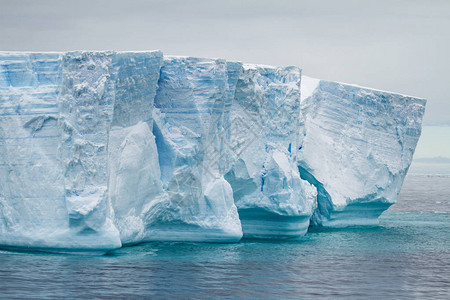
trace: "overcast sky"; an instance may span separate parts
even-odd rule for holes
[[[247,62],[280,65],[299,65],[305,74],[315,77],[346,82],[403,93],[428,99],[428,109],[425,119],[426,124],[450,124],[450,1],[414,0],[401,1],[391,0],[364,1],[360,0],[292,1],[246,1],[242,0],[206,1],[113,1],[82,1],[38,1],[0,0],[0,50],[34,50],[38,51],[86,49],[139,50],[159,49],[167,54],[218,57]]]
[[[426,0],[386,0],[366,1],[362,0],[270,1],[225,0],[221,1],[140,1],[134,0],[118,1],[112,0],[40,1],[0,0],[0,50],[58,51],[80,49],[103,50],[145,50],[160,49],[166,54],[217,57],[246,62],[279,65],[299,65],[304,74],[319,78],[345,82],[403,93],[428,99],[425,124],[450,125],[450,1]]]

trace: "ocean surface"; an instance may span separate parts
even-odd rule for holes
[[[162,243],[149,243],[120,249],[103,256],[72,255],[0,251],[0,298],[7,299],[209,299],[217,298],[236,299],[338,299],[450,299],[450,169],[443,168],[437,175],[427,175],[414,165],[406,179],[397,203],[381,216],[379,227],[365,228],[351,228],[335,230],[313,229],[304,237],[295,241],[276,241],[266,242],[246,240],[236,244]]]

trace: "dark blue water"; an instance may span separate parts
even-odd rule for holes
[[[300,241],[276,242],[244,241],[237,244],[153,243],[119,249],[103,256],[54,255],[35,253],[0,252],[0,297],[8,299],[56,299],[69,298],[92,299],[126,299],[141,298],[154,299],[177,298],[265,298],[270,299],[303,298],[412,299],[450,299],[450,176],[437,176],[409,175],[399,198],[399,202],[381,217],[381,227],[332,230],[312,230]]]

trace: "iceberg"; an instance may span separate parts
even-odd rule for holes
[[[354,225],[377,225],[379,215],[396,201],[404,179],[412,160],[413,154],[421,132],[421,124],[425,107],[425,100],[388,92],[346,84],[315,79],[304,76],[302,88],[302,112],[305,117],[305,121],[303,142],[298,152],[299,173],[318,188],[318,206],[311,220],[313,225],[332,227],[342,227]]]
[[[304,235],[310,226],[375,225],[379,215],[395,202],[410,164],[420,133],[426,100],[356,86],[305,77],[299,67],[278,67],[245,64],[218,59],[166,56],[159,51],[127,52],[101,51],[75,51],[60,53],[0,52],[0,247],[41,249],[46,251],[103,252],[126,245],[150,241],[236,242],[243,238],[294,238]]]

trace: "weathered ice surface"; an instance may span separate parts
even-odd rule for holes
[[[309,225],[309,221],[316,204],[316,188],[306,181],[302,180],[297,167],[296,150],[300,141],[299,130],[302,126],[302,121],[300,111],[300,92],[301,70],[296,67],[279,68],[267,66],[249,65],[244,65],[236,87],[235,96],[232,104],[230,145],[235,158],[235,162],[231,170],[227,173],[225,178],[229,181],[233,189],[234,200],[238,208],[244,232],[244,236],[254,238],[281,238],[301,236],[305,234]]]
[[[376,225],[380,214],[395,202],[400,191],[404,178],[409,167],[421,132],[421,124],[425,106],[425,100],[356,86],[303,77],[302,94],[302,112],[305,117],[305,127],[303,143],[299,149],[298,159],[301,176],[315,185],[318,190],[318,208],[313,215],[312,224],[337,227],[353,225]]]
[[[59,153],[58,148],[61,143],[62,130],[58,124],[59,116],[58,98],[61,79],[61,54],[41,54],[1,53],[0,58],[0,244],[9,246],[42,247],[77,247],[77,243],[72,243],[68,240],[77,233],[70,231],[64,191],[64,172],[58,165]]]
[[[165,199],[160,178],[161,177],[155,140],[153,133],[153,122],[152,113],[162,61],[162,54],[158,52],[142,52],[140,53],[121,53],[115,56],[113,62],[113,81],[115,94],[112,121],[109,133],[108,148],[108,193],[114,217],[114,222],[120,233],[121,242],[125,244],[145,241],[148,235],[146,228],[152,224],[152,218],[154,211]]]
[[[151,111],[162,58],[161,52],[133,53],[95,52],[72,52],[63,54],[30,54],[2,53],[0,57],[0,199],[0,245],[14,247],[50,248],[72,250],[107,250],[121,246],[120,235],[126,242],[137,229],[129,229],[120,234],[114,222],[122,229],[127,216],[142,213],[138,205],[125,211],[119,209],[130,195],[123,192],[121,182],[127,170],[126,161],[110,168],[110,162],[117,162],[122,145],[129,136],[140,134],[151,141]],[[156,156],[156,148],[146,145],[134,148],[136,157],[138,150],[146,151],[151,161],[151,155]],[[119,174],[112,180],[113,193],[109,193],[110,169]],[[108,153],[108,141],[113,140],[113,151]],[[142,191],[132,184],[129,188],[138,194]],[[133,198],[135,202],[149,202],[148,198],[143,199]],[[139,84],[139,73],[142,77],[143,83]],[[115,219],[113,209],[118,206]]]
[[[159,219],[147,230],[152,240],[228,241],[238,241],[242,236],[241,224],[233,198],[232,188],[224,178],[227,152],[224,145],[225,128],[229,127],[229,119],[226,111],[229,107],[233,77],[228,78],[227,63],[223,60],[205,59],[185,57],[166,57],[161,72],[158,91],[155,99],[154,124],[153,132],[156,137],[163,188],[167,194],[168,202],[167,207],[158,211],[164,217]]]
[[[106,251],[128,244],[152,241],[237,242],[244,236],[254,238],[292,238],[305,234],[309,225],[336,226],[377,224],[377,217],[396,200],[420,134],[425,100],[343,84],[302,77],[300,68],[251,65],[217,59],[163,56],[160,51],[134,52],[78,51],[63,53],[32,53],[0,52],[0,247],[42,249],[48,251]]]

